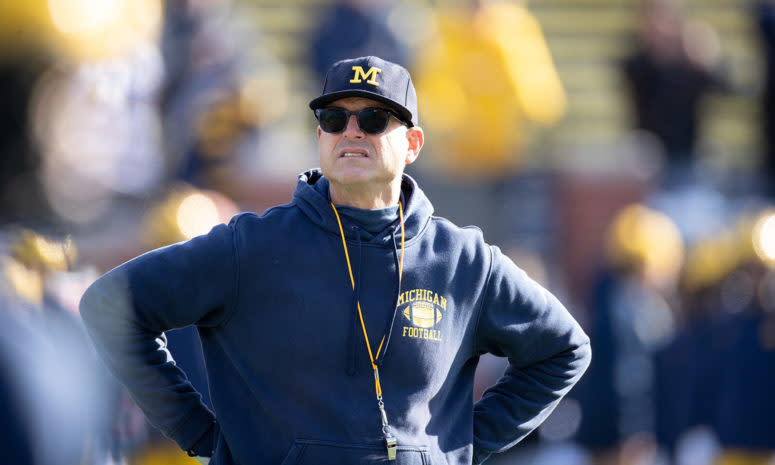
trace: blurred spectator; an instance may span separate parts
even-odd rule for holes
[[[524,5],[499,1],[472,0],[463,8],[455,6],[438,7],[435,21],[438,34],[435,42],[419,49],[414,61],[419,92],[427,96],[422,110],[425,123],[434,134],[441,148],[434,149],[434,167],[446,173],[463,177],[502,179],[513,174],[524,157],[525,142],[528,138],[527,122],[549,125],[557,121],[565,112],[565,95],[538,22]]]
[[[589,330],[596,354],[585,379],[576,390],[582,404],[582,421],[577,440],[594,454],[601,463],[620,464],[649,463],[658,453],[656,443],[657,377],[655,362],[655,353],[671,341],[675,330],[672,296],[676,277],[682,263],[683,245],[678,229],[665,215],[637,204],[623,208],[609,227],[606,237],[606,264],[591,290],[589,308],[594,312]]]
[[[771,197],[775,197],[775,1],[769,0],[759,0],[755,6],[755,15],[759,29],[764,61],[764,88],[760,107],[762,112],[762,123],[761,130],[763,146],[762,160],[767,192]]]
[[[158,0],[139,2],[119,0],[90,4],[90,16],[76,10],[78,2],[48,2],[54,28],[60,35],[63,50],[56,65],[41,74],[20,106],[29,112],[30,129],[41,157],[34,179],[40,179],[42,190],[60,222],[77,227],[107,227],[137,213],[137,203],[159,192],[170,178],[182,178],[202,186],[237,191],[241,188],[238,163],[249,156],[255,159],[254,146],[258,128],[280,117],[285,107],[284,79],[277,66],[229,0],[162,2]],[[255,49],[245,50],[246,44],[256,44]]]
[[[52,293],[51,277],[66,270],[74,257],[75,250],[65,242],[59,242],[28,230],[10,232],[6,237],[6,250],[0,261],[0,270],[5,278],[0,287],[2,331],[0,335],[4,384],[4,402],[14,399],[10,414],[18,416],[19,423],[8,424],[17,429],[12,435],[20,440],[19,444],[7,444],[6,450],[12,450],[12,457],[19,453],[21,462],[42,465],[55,463],[70,464],[101,465],[116,458],[117,446],[111,434],[117,411],[111,397],[118,389],[118,384],[109,376],[93,350],[78,315],[60,305],[60,299]],[[4,454],[4,460],[18,463]],[[25,441],[31,449],[25,450]]]
[[[728,86],[721,71],[720,48],[717,34],[707,23],[686,19],[683,7],[679,0],[644,0],[637,15],[640,22],[632,53],[621,64],[631,102],[634,127],[654,134],[663,144],[665,164],[662,181],[668,186],[679,185],[691,179],[696,152],[696,144],[699,134],[699,108],[702,98],[713,90],[726,90]]]
[[[162,74],[160,55],[154,42],[158,29],[160,6],[158,1],[131,2],[127,0],[107,2],[36,2],[49,17],[46,27],[35,33],[56,36],[55,59],[34,83],[34,89],[25,104],[29,112],[30,132],[40,153],[40,168],[36,174],[42,184],[46,199],[57,216],[57,221],[72,227],[92,226],[112,215],[111,220],[125,215],[125,211],[116,209],[116,202],[145,196],[156,188],[164,176],[164,162],[158,131],[158,114],[153,110]]]
[[[285,113],[287,92],[283,68],[268,51],[256,24],[245,22],[238,5],[229,0],[174,0],[165,3],[164,25],[161,44],[166,71],[161,107],[164,123],[164,140],[170,160],[173,177],[202,188],[216,189],[234,198],[242,197],[239,172],[242,158],[254,158],[261,128],[279,119]]]
[[[720,314],[720,284],[734,266],[736,247],[727,237],[710,239],[706,237],[691,244],[681,274],[678,287],[680,299],[676,319],[676,335],[669,344],[659,349],[656,354],[656,437],[658,444],[673,464],[680,465],[687,463],[710,463],[717,454],[718,446],[714,431],[707,426],[711,424],[712,393],[719,385],[719,372],[715,369],[719,363],[720,354],[712,340],[712,329]],[[707,462],[694,462],[701,457],[709,458]],[[691,456],[693,461],[686,462]]]
[[[775,370],[761,367],[775,367],[775,309],[773,297],[773,267],[775,259],[775,215],[772,210],[765,210],[753,220],[744,217],[733,229],[737,247],[737,260],[735,266],[720,284],[717,303],[720,316],[713,323],[710,334],[711,347],[709,353],[718,353],[712,364],[705,365],[716,378],[708,405],[710,409],[710,424],[716,432],[722,451],[719,465],[733,465],[737,464],[766,465],[775,457],[775,401],[771,396],[775,389]]]
[[[417,176],[422,178],[426,187],[438,201],[437,212],[463,224],[481,224],[488,233],[488,240],[502,246],[511,246],[518,211],[544,212],[549,209],[521,203],[546,198],[545,181],[539,177],[519,183],[514,180],[523,170],[532,122],[544,126],[552,125],[564,114],[566,101],[564,92],[538,22],[522,3],[476,0],[463,5],[437,6],[433,26],[438,32],[432,41],[419,47],[412,64],[418,90],[424,97],[420,112],[428,135],[435,143],[433,148],[419,160]],[[533,224],[547,224],[546,218],[529,216]]]
[[[658,437],[660,443],[678,465],[697,462],[703,456],[710,463],[721,465],[769,465],[775,453],[775,438],[771,433],[775,428],[775,405],[770,394],[775,388],[775,376],[771,370],[761,368],[775,365],[775,334],[773,323],[773,275],[771,270],[775,240],[775,217],[767,210],[753,221],[744,214],[727,228],[717,232],[716,236],[696,243],[690,251],[681,281],[682,307],[681,329],[671,344],[660,351],[657,359],[659,384]]]
[[[388,21],[390,2],[383,0],[337,0],[321,13],[321,17],[317,27],[310,32],[311,45],[308,60],[312,67],[319,77],[318,82],[323,82],[327,70],[334,62],[344,59],[371,55],[378,56],[386,60],[406,66],[410,54],[407,45],[389,26]]]

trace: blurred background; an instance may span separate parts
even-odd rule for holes
[[[463,225],[475,224],[532,276],[559,296],[592,337],[594,360],[586,376],[540,429],[509,453],[491,458],[492,464],[774,465],[775,457],[775,2],[764,0],[536,0],[527,1],[233,0],[29,0],[0,2],[0,273],[0,347],[0,402],[7,413],[1,424],[5,462],[19,464],[184,464],[193,462],[149,426],[131,399],[102,367],[83,331],[76,307],[82,291],[103,272],[145,251],[201,234],[240,211],[257,211],[289,201],[299,172],[317,165],[315,123],[307,101],[320,93],[324,70],[337,59],[372,54],[403,64],[413,73],[427,142],[419,161],[407,169],[429,195],[438,214]],[[168,333],[171,352],[209,402],[196,333],[186,329]],[[482,358],[474,399],[503,371],[503,359]]]

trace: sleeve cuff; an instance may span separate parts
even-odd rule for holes
[[[219,431],[219,428],[216,422],[213,422],[211,426],[197,441],[191,448],[187,450],[187,454],[191,457],[199,457],[208,458],[213,456],[215,451],[215,447]]]
[[[194,409],[180,422],[179,426],[169,433],[168,436],[177,443],[180,448],[185,451],[191,450],[204,438],[206,434],[214,434],[214,424],[216,423],[214,414],[202,404]]]

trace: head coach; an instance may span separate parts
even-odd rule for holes
[[[317,120],[319,168],[300,174],[291,202],[271,208],[262,214],[242,213],[203,236],[143,254],[110,271],[90,286],[81,299],[81,312],[98,351],[119,380],[124,383],[152,423],[191,455],[212,465],[255,464],[331,465],[393,463],[397,465],[481,464],[492,454],[507,450],[536,428],[582,375],[590,360],[589,339],[563,305],[495,247],[487,244],[477,227],[462,228],[434,215],[431,202],[404,168],[417,159],[424,142],[414,87],[407,69],[374,56],[338,61],[328,71],[321,95],[309,102]],[[207,409],[166,348],[164,330],[196,325],[204,350],[214,412]],[[509,366],[499,381],[474,404],[472,389],[478,358],[487,352],[509,359]]]

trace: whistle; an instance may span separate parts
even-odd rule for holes
[[[388,457],[390,461],[396,460],[397,446],[397,442],[396,438],[389,433],[387,433],[384,438]]]

